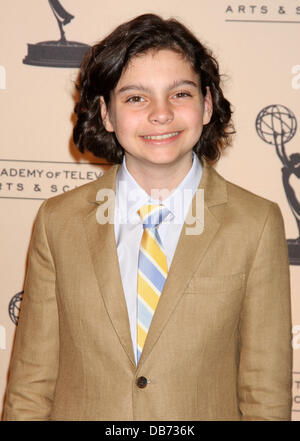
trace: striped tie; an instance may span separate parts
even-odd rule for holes
[[[157,228],[169,213],[168,209],[162,205],[143,205],[138,212],[142,220],[144,229],[140,247],[138,268],[137,285],[138,298],[137,307],[138,312],[137,333],[137,363],[138,363],[143,349],[147,334],[165,282],[168,273],[167,260]]]

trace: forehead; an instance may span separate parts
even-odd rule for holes
[[[198,81],[198,75],[194,70],[191,63],[183,54],[167,49],[162,49],[160,50],[150,50],[132,57],[127,65],[124,69],[118,83],[117,88],[122,87],[126,82],[138,79],[141,81],[148,81],[161,83],[167,80],[170,81],[183,78],[189,80]]]

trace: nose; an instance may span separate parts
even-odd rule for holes
[[[170,103],[163,101],[161,102],[157,102],[153,103],[151,110],[149,114],[149,119],[152,124],[166,124],[174,120],[174,116]]]

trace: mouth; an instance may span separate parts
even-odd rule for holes
[[[172,141],[178,137],[181,133],[181,131],[175,131],[169,133],[153,135],[147,135],[141,136],[145,141],[150,142],[165,142]]]

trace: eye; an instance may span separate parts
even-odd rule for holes
[[[143,97],[139,96],[133,96],[129,98],[125,101],[128,102],[135,103],[139,103],[145,101]]]
[[[193,96],[188,92],[179,92],[173,96],[176,98],[176,97],[178,98],[182,98],[189,97]]]

